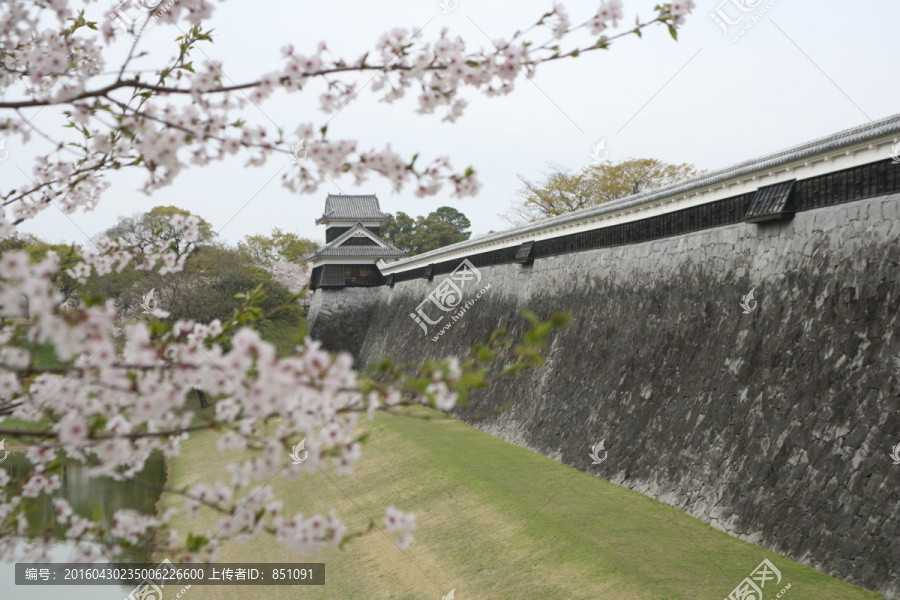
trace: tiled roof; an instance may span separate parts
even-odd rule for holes
[[[900,135],[900,113],[877,121],[843,131],[788,149],[772,153],[711,172],[659,189],[630,196],[617,200],[552,217],[507,230],[476,237],[402,260],[390,265],[399,272],[408,265],[412,268],[426,261],[437,261],[442,256],[455,252],[475,253],[487,247],[497,248],[506,239],[529,234],[536,234],[561,226],[574,225],[598,216],[634,208],[697,190],[707,189],[735,178],[768,171],[776,171],[792,163],[881,138],[887,135]]]
[[[329,195],[326,199],[324,214],[316,222],[317,224],[333,220],[344,221],[348,220],[359,221],[382,221],[388,219],[390,215],[381,211],[377,197],[373,195]]]
[[[355,226],[314,253],[303,258],[303,260],[311,260],[323,257],[355,257],[380,258],[405,257],[406,253],[385,241],[367,229],[358,222]],[[370,237],[382,245],[376,246],[342,245],[345,241],[354,236],[361,230]]]
[[[407,253],[396,248],[388,248],[373,246],[343,246],[332,248],[323,248],[312,257],[372,257],[376,258],[383,257],[405,257]]]

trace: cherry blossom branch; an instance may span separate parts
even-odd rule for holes
[[[332,463],[338,475],[351,474],[362,453],[362,440],[354,434],[364,411],[371,420],[379,410],[395,413],[414,404],[428,404],[444,412],[466,403],[470,392],[542,365],[548,336],[568,321],[562,314],[543,321],[525,312],[529,325],[516,345],[501,329],[467,358],[399,365],[387,359],[368,374],[354,372],[352,356],[326,352],[317,341],[306,340],[284,357],[253,328],[269,316],[258,307],[262,289],[251,291],[237,314],[225,322],[163,321],[158,308],[152,319],[124,319],[109,300],[62,312],[54,278],[64,273],[82,282],[93,273],[102,276],[133,262],[138,270],[180,271],[187,257],[172,240],[98,239],[77,264],[62,266],[54,252],[34,263],[25,252],[8,251],[0,255],[0,306],[16,306],[22,296],[28,298],[29,324],[0,326],[0,417],[24,420],[26,426],[0,428],[0,434],[33,441],[24,453],[32,468],[25,475],[0,468],[0,561],[44,550],[53,538],[27,531],[26,500],[60,490],[63,458],[85,464],[89,475],[134,482],[153,452],[172,459],[190,433],[213,430],[218,449],[237,451],[238,459],[226,465],[231,479],[175,490],[190,503],[207,500],[222,517],[204,537],[190,534],[181,546],[166,513],[159,518],[123,508],[112,515],[111,526],[75,515],[63,498],[53,498],[60,534],[77,542],[76,561],[99,559],[90,534],[116,554],[122,547],[183,548],[188,561],[216,561],[221,541],[267,533],[297,554],[309,554],[352,538],[333,511],[326,516],[282,515],[282,505],[268,483],[277,476],[299,477]],[[178,55],[161,67],[126,78],[126,70],[139,55],[136,41],[118,68],[105,67],[109,44],[121,35],[111,17],[94,24],[65,0],[38,3],[10,0],[0,6],[0,89],[24,89],[24,96],[0,101],[15,116],[0,120],[0,130],[28,140],[32,130],[24,117],[26,110],[63,105],[73,140],[63,140],[76,155],[72,161],[43,155],[36,160],[25,189],[0,191],[0,238],[14,234],[18,225],[55,203],[65,212],[93,209],[108,185],[104,174],[124,167],[145,169],[144,192],[151,193],[169,184],[189,165],[205,165],[246,150],[250,166],[282,153],[283,140],[307,141],[308,161],[284,172],[283,184],[291,190],[314,191],[328,179],[346,174],[361,182],[374,173],[388,178],[396,191],[413,182],[418,196],[436,195],[448,183],[456,196],[475,195],[480,185],[472,167],[456,173],[442,156],[423,166],[389,149],[359,149],[356,140],[326,140],[326,128],[303,122],[290,135],[247,123],[244,111],[252,103],[260,105],[278,89],[300,93],[312,82],[323,82],[322,111],[334,115],[362,92],[352,76],[374,74],[367,89],[391,103],[415,89],[420,115],[445,110],[444,120],[455,122],[465,110],[464,88],[489,97],[509,93],[541,64],[607,48],[611,41],[664,24],[673,35],[695,4],[690,0],[655,6],[656,17],[610,37],[604,33],[624,18],[620,0],[601,0],[596,15],[574,28],[564,6],[558,2],[532,25],[489,51],[472,51],[445,29],[432,43],[422,40],[415,31],[397,28],[382,35],[372,52],[353,62],[331,56],[324,44],[307,56],[285,47],[278,68],[247,83],[223,85],[222,65],[209,61],[195,65],[191,53],[212,37],[200,24],[215,8],[206,0],[180,0],[168,9],[170,18],[191,25],[178,40]],[[383,530],[396,533],[401,549],[411,543],[416,518],[389,505],[385,511]],[[200,422],[186,404],[193,389],[204,390],[214,400],[214,415]],[[169,225],[187,240],[196,239],[198,222],[177,215]],[[583,29],[599,37],[592,45],[569,44],[569,35]],[[36,363],[36,348],[51,347],[56,364]],[[287,449],[309,453],[302,465],[288,460]],[[541,29],[550,33],[539,46],[524,38]],[[18,539],[35,540],[33,547],[19,547]]]
[[[48,83],[69,74],[66,64],[79,64],[87,68],[78,77],[79,85],[67,83],[53,95],[42,92],[49,84],[31,89],[32,98],[0,101],[0,110],[73,105],[72,127],[78,122],[85,137],[83,162],[89,163],[86,172],[97,175],[112,167],[146,167],[149,177],[143,188],[148,192],[170,184],[183,167],[177,156],[179,149],[191,150],[197,165],[220,159],[243,148],[260,152],[249,159],[249,165],[263,165],[270,153],[287,154],[280,128],[276,142],[269,142],[264,128],[246,129],[240,120],[230,126],[242,130],[238,138],[227,136],[225,110],[243,105],[245,100],[232,101],[234,93],[250,93],[249,99],[259,105],[277,88],[300,92],[310,81],[325,80],[328,90],[321,96],[323,111],[340,110],[358,94],[355,84],[332,78],[355,74],[378,73],[371,90],[387,89],[384,100],[394,102],[414,85],[421,89],[419,113],[430,114],[441,105],[449,109],[445,120],[454,121],[461,115],[467,102],[458,97],[458,91],[468,86],[488,96],[509,93],[521,73],[531,77],[539,64],[607,48],[614,41],[662,23],[673,34],[693,7],[693,1],[658,5],[656,16],[614,35],[602,35],[595,43],[564,50],[559,45],[572,32],[589,29],[594,36],[617,24],[624,14],[620,0],[602,1],[596,15],[573,27],[565,9],[559,2],[531,26],[514,34],[511,42],[497,41],[493,51],[468,52],[462,40],[450,40],[445,29],[433,46],[420,40],[417,32],[396,29],[382,36],[375,48],[382,60],[368,64],[369,52],[355,62],[326,56],[327,48],[321,43],[317,55],[299,56],[290,46],[283,50],[286,66],[255,81],[222,86],[221,66],[210,61],[198,71],[188,59],[194,46],[212,39],[192,16],[186,15],[192,26],[179,40],[179,54],[169,66],[156,70],[157,82],[143,81],[137,76],[125,80],[122,75],[135,56],[137,42],[133,43],[113,82],[87,90],[82,83],[103,72],[81,56],[90,39],[79,37],[88,27],[98,27],[79,13],[63,36],[60,49],[70,60],[51,54],[49,74],[44,63],[22,69],[21,77],[33,79],[40,73]],[[416,194],[421,197],[437,194],[445,183],[453,185],[453,194],[461,197],[476,194],[480,186],[472,168],[453,174],[447,159],[438,159],[424,169],[415,168],[415,158],[406,162],[389,149],[350,156],[357,150],[355,141],[326,142],[323,137],[308,148],[316,169],[302,167],[283,176],[283,184],[293,191],[312,192],[329,179],[350,172],[360,183],[372,171],[392,180],[396,191],[412,180],[418,183]],[[78,172],[63,163],[38,172],[34,187],[14,196],[0,197],[6,206],[63,182],[48,171]],[[71,179],[66,187],[72,207],[96,201],[103,189],[94,182]],[[191,115],[184,124],[160,116],[154,99],[191,96],[193,105],[178,110],[172,104],[165,109]],[[113,106],[120,108],[118,125],[103,123],[103,130],[90,131],[86,125]],[[522,38],[537,28],[550,28],[552,37],[538,46]],[[52,196],[31,204],[12,224],[18,224],[47,205]],[[310,125],[299,126],[294,141],[311,139],[315,129]],[[113,40],[118,33],[110,20],[102,23],[103,37]],[[100,157],[87,149],[90,140],[99,140]],[[120,90],[130,91],[128,102],[112,98]],[[165,82],[174,74],[188,85],[170,85]],[[220,143],[217,155],[210,155],[209,141]],[[182,6],[169,11],[173,19],[181,15]],[[224,101],[218,108],[210,101],[219,95]],[[27,46],[35,41],[20,39],[15,46]],[[139,98],[139,107],[129,107],[134,98]],[[127,142],[118,136],[122,132],[129,134]],[[199,129],[189,126],[207,124]]]
[[[146,432],[122,434],[98,435],[89,435],[84,438],[86,442],[94,442],[107,440],[120,439],[135,440],[145,438],[150,438],[173,437],[186,433],[217,428],[218,424],[211,421],[209,424],[189,426],[173,430],[153,432]],[[59,433],[50,430],[12,429],[6,429],[0,428],[0,435],[46,439],[55,439],[59,437]]]

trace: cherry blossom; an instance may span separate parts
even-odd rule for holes
[[[303,265],[296,263],[285,261],[272,261],[271,263],[259,264],[259,266],[271,274],[274,280],[288,289],[291,293],[296,294],[305,288],[310,280],[312,269],[310,265]]]
[[[0,101],[0,109],[24,110],[37,106],[65,106],[83,140],[68,147],[78,158],[46,157],[36,163],[30,187],[0,194],[0,199],[12,212],[0,220],[0,232],[57,202],[65,212],[93,208],[106,188],[105,172],[124,167],[145,169],[144,191],[149,192],[171,184],[188,162],[200,166],[246,150],[248,165],[259,165],[276,156],[287,157],[294,140],[284,138],[283,133],[236,119],[229,113],[243,109],[249,100],[261,105],[277,89],[300,93],[311,80],[327,80],[327,89],[320,96],[321,109],[327,113],[340,109],[360,91],[359,83],[351,79],[354,73],[379,72],[370,88],[392,103],[415,89],[422,115],[446,108],[444,120],[455,121],[463,116],[468,101],[460,95],[467,89],[490,96],[509,94],[519,78],[532,76],[539,64],[604,48],[614,40],[660,23],[674,29],[695,6],[692,1],[658,5],[655,17],[611,37],[604,36],[585,46],[560,47],[572,33],[587,27],[593,36],[617,25],[625,14],[620,0],[604,0],[595,14],[575,26],[564,3],[558,2],[531,27],[518,31],[509,42],[498,41],[491,47],[474,50],[445,30],[431,43],[411,28],[396,28],[376,39],[374,51],[356,61],[333,57],[323,42],[310,53],[300,53],[292,45],[282,49],[281,61],[255,81],[225,86],[222,64],[211,59],[189,68],[183,54],[164,66],[125,77],[135,56],[132,52],[119,67],[120,77],[109,83],[103,47],[128,33],[121,28],[121,15],[103,13],[90,4],[82,14],[66,0],[55,1],[51,8],[19,0],[0,7],[0,46],[17,50],[6,57],[6,70],[0,74],[0,86],[11,89],[18,80],[29,82],[18,97]],[[418,195],[437,195],[448,182],[455,196],[475,195],[480,187],[473,169],[455,173],[445,158],[421,166],[389,149],[363,149],[356,140],[330,140],[316,123],[300,124],[297,139],[306,139],[310,159],[284,175],[282,183],[293,191],[312,192],[328,180],[352,173],[358,184],[373,172],[389,179],[398,191],[414,181]],[[203,45],[209,35],[201,26],[215,6],[204,0],[179,0],[155,26],[190,26],[182,44],[185,49]],[[0,131],[23,137],[31,134],[19,119],[0,120]],[[545,42],[525,39],[525,34],[546,32]],[[47,25],[53,21],[68,25],[63,35]]]
[[[696,8],[694,0],[685,0],[681,1],[674,1],[671,5],[671,12],[673,19],[673,24],[677,25],[681,25],[686,21],[686,16]]]
[[[29,327],[0,326],[0,437],[23,437],[30,469],[23,476],[0,468],[0,561],[47,562],[57,535],[30,533],[23,508],[32,498],[51,497],[58,534],[74,547],[72,561],[90,562],[118,555],[125,547],[144,542],[182,562],[216,561],[224,539],[246,542],[264,533],[300,555],[335,546],[366,532],[349,532],[334,510],[325,515],[284,514],[284,505],[267,482],[276,476],[294,479],[328,468],[349,476],[364,455],[357,433],[361,418],[425,403],[447,412],[464,401],[469,390],[538,366],[542,336],[516,347],[499,333],[467,360],[424,361],[420,366],[387,365],[377,373],[356,373],[351,355],[327,353],[317,341],[307,340],[283,357],[256,332],[258,295],[250,293],[240,311],[226,322],[160,321],[161,311],[139,317],[118,315],[112,302],[93,301],[67,307],[52,280],[61,271],[80,281],[129,266],[165,274],[182,271],[187,255],[178,253],[175,239],[158,239],[151,246],[127,237],[119,240],[97,239],[78,264],[63,267],[54,253],[34,263],[25,252],[9,251],[0,256],[0,306],[15,307],[27,299]],[[289,158],[291,145],[304,138],[309,157],[289,169],[281,182],[290,190],[312,192],[329,180],[349,175],[357,184],[374,175],[388,179],[397,191],[412,187],[418,196],[477,194],[481,186],[473,168],[454,169],[448,157],[405,157],[391,149],[328,136],[314,121],[298,123],[291,139],[265,122],[247,122],[249,102],[264,103],[276,92],[303,93],[314,80],[327,86],[318,99],[325,113],[341,108],[358,93],[373,93],[390,103],[412,94],[423,117],[437,113],[450,122],[464,118],[470,97],[509,95],[542,64],[607,48],[615,40],[660,24],[673,32],[695,6],[692,1],[658,5],[655,15],[611,36],[609,30],[625,17],[620,0],[603,0],[596,11],[572,17],[563,2],[509,38],[474,49],[445,28],[436,39],[425,39],[414,30],[400,27],[375,37],[370,52],[356,60],[332,56],[325,42],[305,49],[287,45],[254,82],[230,83],[216,58],[197,58],[213,50],[205,23],[216,8],[210,0],[180,0],[169,6],[166,20],[149,14],[126,31],[102,2],[8,0],[0,4],[0,137],[45,138],[56,150],[34,160],[26,185],[0,191],[0,237],[16,235],[19,225],[54,205],[67,214],[94,209],[108,188],[107,175],[122,169],[143,173],[143,192],[152,193],[171,184],[183,170],[241,155],[250,167]],[[60,488],[62,455],[87,465],[91,474],[132,481],[155,451],[173,459],[190,434],[201,429],[214,432],[216,448],[242,451],[219,480],[185,489],[166,485],[159,491],[183,498],[186,514],[213,512],[218,520],[208,532],[172,530],[172,510],[155,517],[128,510],[116,511],[110,524],[76,515],[65,500],[51,496]],[[176,57],[153,68],[139,70],[140,33],[149,25],[180,30]],[[382,526],[406,549],[416,528],[415,516],[388,506]],[[29,125],[29,114],[49,108],[60,111],[69,126],[56,138]],[[299,292],[309,275],[301,265],[275,263],[266,267],[276,280]],[[204,390],[216,403],[213,412],[200,419],[186,401],[194,389]],[[198,240],[198,220],[176,214],[170,224],[187,242]],[[50,345],[60,363],[47,368],[33,355],[35,345]],[[120,61],[109,45],[124,38],[134,49]],[[3,425],[8,416],[35,426],[27,435]],[[302,439],[309,458],[294,465],[289,452]],[[580,45],[571,39],[578,31],[604,36]]]
[[[415,515],[411,513],[405,513],[397,509],[393,506],[388,506],[385,512],[385,516],[383,522],[385,529],[390,532],[401,532],[396,543],[400,549],[405,549],[409,547],[414,539],[411,532],[416,529]]]

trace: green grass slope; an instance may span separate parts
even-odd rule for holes
[[[844,600],[880,597],[733,538],[663,504],[495,438],[465,424],[423,408],[415,413],[439,418],[430,420],[381,414],[362,428],[373,432],[354,475],[339,478],[332,470],[295,480],[276,478],[272,483],[285,500],[288,515],[300,510],[306,517],[334,506],[351,531],[364,528],[371,517],[380,527],[342,550],[329,550],[315,556],[297,557],[266,535],[244,545],[231,542],[224,545],[222,562],[325,562],[327,583],[323,586],[212,587],[196,585],[189,590],[190,600],[216,599],[273,600],[304,598],[354,600],[397,599],[439,599],[455,587],[457,599],[599,599],[634,600],[722,599],[766,557],[782,572],[781,585],[766,584],[764,599],[773,598],[789,582],[791,586],[783,600]],[[185,442],[183,455],[170,462],[170,483],[178,486],[211,480],[217,473],[225,477],[225,464],[233,455],[215,452],[214,436],[205,432]],[[385,506],[390,504],[417,514],[416,540],[408,550],[400,551],[380,528]],[[175,518],[178,531],[204,533],[215,517],[202,513],[197,519]],[[180,499],[166,498],[163,505],[181,507]]]

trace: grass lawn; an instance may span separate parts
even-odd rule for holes
[[[243,546],[231,541],[223,546],[222,562],[325,562],[325,586],[195,586],[183,595],[189,600],[280,600],[304,598],[354,600],[395,599],[439,599],[455,587],[457,599],[600,599],[632,600],[722,599],[766,557],[782,572],[781,585],[766,584],[764,600],[772,599],[787,582],[791,585],[783,600],[832,600],[880,598],[878,594],[855,587],[731,537],[658,502],[500,440],[451,418],[428,420],[379,414],[375,421],[362,427],[373,432],[354,475],[338,478],[332,470],[293,480],[276,478],[272,483],[285,501],[288,515],[300,510],[306,517],[334,506],[351,531],[364,529],[371,517],[380,527],[341,550],[329,550],[315,556],[297,557],[265,535]],[[170,483],[178,486],[227,477],[225,465],[231,454],[216,452],[214,433],[205,432],[185,442],[182,456],[170,462]],[[386,505],[417,513],[416,540],[408,550],[400,552],[380,526]],[[216,517],[205,513],[191,521],[180,513],[174,523],[179,532],[204,533]],[[182,499],[165,497],[162,505],[183,508]],[[417,414],[441,415],[422,407]]]

